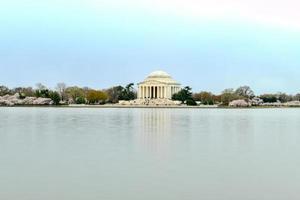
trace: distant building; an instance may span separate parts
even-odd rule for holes
[[[167,73],[163,71],[155,71],[148,75],[148,76],[144,81],[138,84],[138,99],[171,99],[173,94],[178,93],[181,89],[181,84],[176,81]]]

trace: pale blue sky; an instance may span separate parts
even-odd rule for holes
[[[169,0],[161,4],[155,1],[151,3],[147,0],[142,3],[138,3],[133,0],[123,0],[116,2],[89,0],[60,1],[48,0],[39,1],[27,0],[12,0],[8,2],[0,2],[0,83],[11,87],[22,86],[34,86],[38,81],[53,88],[57,82],[65,82],[69,85],[89,86],[95,88],[105,88],[115,85],[142,81],[146,75],[155,70],[165,70],[184,85],[190,85],[195,91],[206,90],[218,93],[227,88],[243,85],[249,85],[258,93],[285,91],[289,93],[295,93],[300,92],[300,30],[297,24],[299,15],[292,15],[281,20],[277,20],[279,6],[269,9],[270,15],[261,15],[253,11],[261,9],[260,13],[264,13],[259,3],[251,5],[253,10],[242,16],[243,10],[243,5],[235,5],[232,1],[235,10],[215,5],[198,4],[193,0],[187,0],[182,12],[178,12],[182,2],[178,1],[175,5]],[[296,6],[287,0],[287,7],[283,11],[287,12]],[[197,10],[197,6],[207,9]],[[282,16],[289,16],[282,12]]]

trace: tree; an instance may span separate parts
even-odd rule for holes
[[[50,94],[48,89],[47,88],[47,87],[40,83],[37,83],[36,86],[37,89],[35,91],[35,96],[37,97],[46,98],[50,98]]]
[[[247,98],[248,99],[250,99],[254,97],[255,95],[252,89],[248,86],[242,86],[235,90],[236,95]]]
[[[65,90],[67,97],[68,95],[68,101],[72,101],[76,103],[78,102],[77,100],[78,98],[83,99],[85,99],[85,94],[83,89],[76,86],[72,87],[70,87],[66,88],[66,92]]]
[[[54,105],[59,105],[60,103],[61,98],[59,93],[56,91],[51,91],[49,94],[49,96],[53,102]]]
[[[214,104],[222,102],[221,101],[221,95],[213,95],[213,98]]]
[[[293,98],[294,101],[300,101],[300,93],[296,94]]]
[[[5,86],[0,86],[0,96],[4,96],[8,94],[11,94],[11,92],[9,88]]]
[[[260,95],[259,98],[262,99],[264,103],[274,103],[278,101],[277,95],[273,94],[262,94],[264,95]]]
[[[16,94],[17,92],[22,100],[23,99],[27,97],[34,97],[35,95],[35,91],[31,88],[33,87],[26,87],[28,88],[22,87],[16,87],[18,88],[14,88],[12,92],[12,93]]]
[[[194,99],[187,99],[186,102],[187,105],[190,106],[196,106],[197,104]]]
[[[292,101],[292,97],[284,93],[279,92],[277,95],[278,100],[282,103],[285,103],[289,101]]]
[[[190,91],[193,89],[188,86],[184,87],[186,88],[181,89],[178,93],[174,94],[173,93],[172,100],[182,101],[181,102],[183,103],[188,100],[193,100],[192,96],[192,92]]]
[[[61,82],[62,83],[57,83],[56,88],[60,96],[62,101],[66,100],[67,98],[66,91],[66,87],[67,87],[65,83]]]
[[[221,96],[221,100],[222,104],[228,106],[231,101],[239,99],[243,99],[245,97],[242,97],[236,94],[234,90],[230,88],[231,89],[226,89],[222,92]]]
[[[36,90],[35,93],[36,98],[37,97],[46,98],[50,98],[50,91],[47,89],[43,89],[41,90]]]
[[[41,83],[37,83],[36,86],[37,90],[45,90],[48,88],[45,86]]]
[[[119,100],[132,100],[136,99],[136,95],[137,96],[135,91],[134,90],[133,85],[134,87],[134,83],[131,83],[127,85],[125,86],[127,87],[123,88],[120,98],[119,96]]]
[[[113,103],[118,103],[118,102],[122,96],[122,93],[124,89],[124,87],[120,86],[117,86],[110,88],[106,90],[106,92],[108,96],[108,102]]]
[[[86,104],[86,99],[84,97],[80,96],[81,97],[77,97],[75,103],[78,104]]]
[[[214,95],[210,92],[203,91],[199,93],[195,93],[193,96],[193,99],[196,101],[201,101],[202,104],[207,105],[213,105],[214,103]]]
[[[97,104],[104,103],[107,99],[108,97],[106,93],[101,91],[93,90],[89,90],[87,93],[87,97],[86,97],[88,102],[90,103],[88,104]]]

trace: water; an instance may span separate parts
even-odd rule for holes
[[[245,109],[239,110],[229,109],[108,109],[55,108],[0,108],[0,200],[170,200],[262,200],[295,200],[300,198],[299,188],[300,184],[300,109]]]

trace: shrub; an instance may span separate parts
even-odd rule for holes
[[[198,104],[192,99],[188,99],[187,101],[186,99],[186,104],[190,106],[195,106]]]
[[[58,92],[54,91],[55,92],[50,92],[49,97],[50,95],[51,100],[52,100],[54,105],[59,105],[60,103],[61,98]]]
[[[75,101],[76,104],[85,104],[86,103],[86,99],[84,97],[80,96],[81,97],[77,97]]]

